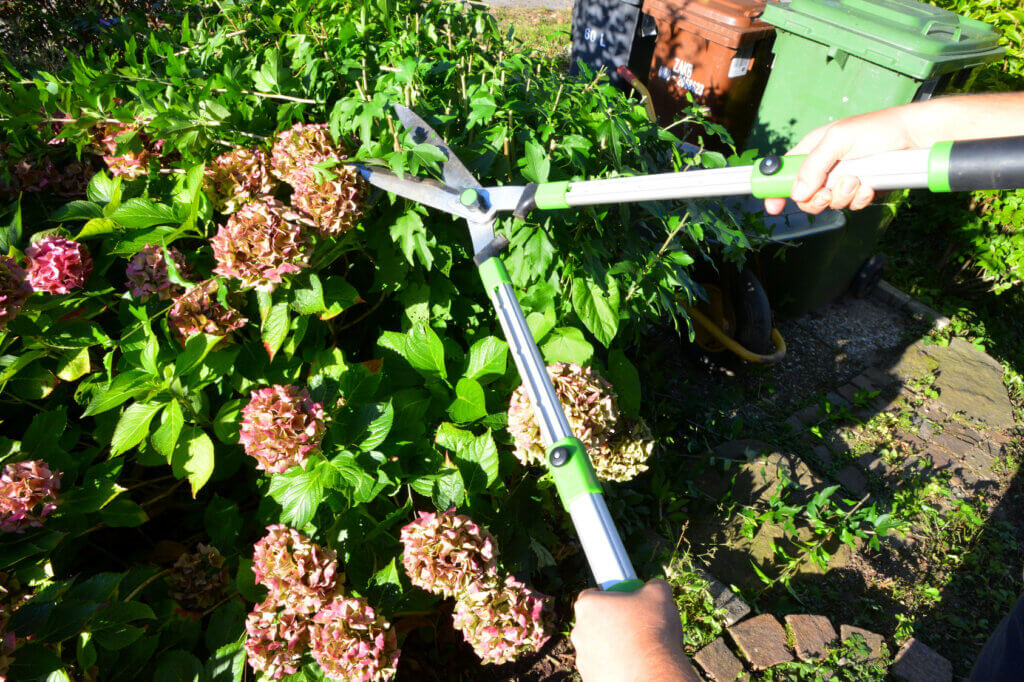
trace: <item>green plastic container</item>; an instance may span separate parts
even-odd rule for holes
[[[924,99],[941,92],[952,82],[963,86],[976,66],[999,59],[1004,53],[995,30],[988,25],[915,0],[793,0],[787,3],[768,2],[761,19],[777,27],[774,66],[746,147],[763,153],[786,153],[810,130],[841,118]],[[796,316],[822,305],[843,294],[863,264],[869,259],[893,212],[878,203],[858,212],[847,212],[846,228],[806,239],[801,246],[787,249],[785,260],[765,261],[765,283],[777,311]]]

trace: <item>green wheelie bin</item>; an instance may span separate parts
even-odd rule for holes
[[[776,26],[773,69],[746,146],[762,153],[784,154],[810,130],[841,118],[929,98],[951,87],[965,88],[976,66],[1001,58],[1005,50],[997,45],[998,33],[988,25],[915,0],[793,0],[787,3],[768,2],[761,19]],[[847,212],[846,228],[807,238],[797,246],[786,248],[785,258],[763,259],[763,277],[775,309],[796,316],[822,305],[850,290],[859,295],[867,293],[884,270],[884,259],[871,257],[879,238],[894,214],[881,196],[863,211]]]

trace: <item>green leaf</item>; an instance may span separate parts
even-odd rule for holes
[[[167,205],[158,203],[142,198],[134,198],[126,201],[108,217],[120,225],[127,228],[148,228],[160,225],[176,224],[178,221],[172,207]]]
[[[622,412],[630,416],[638,416],[641,403],[641,382],[639,373],[633,364],[628,359],[623,351],[619,349],[614,349],[609,352],[608,361],[608,378],[614,387],[618,398],[617,405]]]
[[[157,362],[159,351],[159,342],[148,325],[145,327],[146,335],[146,343],[140,355],[140,361],[144,369],[152,375],[157,376],[160,372]]]
[[[553,330],[547,341],[540,348],[546,364],[552,364],[556,362],[566,362],[586,365],[593,356],[593,346],[584,337],[580,330],[572,327],[560,327]]]
[[[461,475],[458,469],[450,469],[438,475],[433,482],[432,499],[435,506],[438,510],[444,510],[460,506],[465,500],[465,486]]]
[[[544,341],[546,336],[550,333],[557,323],[557,319],[556,314],[553,308],[546,308],[543,313],[537,312],[530,313],[527,317],[527,324],[536,343],[540,343]]]
[[[550,166],[550,162],[543,146],[534,140],[528,140],[525,145],[525,158],[520,160],[523,176],[531,182],[544,183],[548,181]]]
[[[101,217],[91,219],[84,224],[82,228],[75,237],[76,240],[81,240],[111,234],[117,231],[117,224],[110,218]]]
[[[186,342],[184,349],[177,357],[174,364],[174,376],[186,376],[197,368],[223,337],[210,335],[202,333],[190,337]]]
[[[0,223],[0,255],[10,254],[11,250],[20,242],[22,235],[22,223],[21,194],[13,204],[9,210],[11,213],[11,219],[5,224]]]
[[[442,447],[454,452],[454,459],[465,483],[466,489],[472,492],[480,492],[491,486],[497,480],[500,465],[497,447],[489,429],[484,435],[474,436],[471,432],[460,429],[449,423],[443,423],[436,433],[435,442]]]
[[[508,343],[492,335],[479,340],[470,348],[465,377],[479,381],[485,377],[501,376],[505,374],[507,366]]]
[[[173,472],[178,478],[187,477],[190,483],[193,497],[197,495],[198,491],[206,484],[213,472],[215,461],[215,454],[213,442],[206,433],[196,427],[189,426],[184,429],[173,453],[171,463]]]
[[[217,547],[227,554],[237,541],[242,527],[243,520],[237,505],[232,501],[214,494],[211,500],[206,504],[203,515],[205,529]]]
[[[365,503],[371,501],[379,489],[375,490],[376,479],[364,470],[352,453],[345,452],[331,459],[321,468],[323,485],[352,495],[353,500],[360,503]]]
[[[417,257],[428,271],[432,268],[434,257],[428,243],[428,234],[420,214],[412,208],[396,220],[390,229],[391,237],[396,241],[409,264],[414,265]]]
[[[104,205],[112,203],[119,199],[121,191],[121,179],[108,176],[103,170],[92,177],[87,187],[87,196],[89,200],[97,204]]]
[[[304,287],[299,287],[293,288],[291,292],[292,296],[291,305],[292,310],[302,315],[319,314],[326,311],[326,305],[324,299],[323,287],[319,278],[314,274],[309,274],[309,284]]]
[[[239,416],[240,410],[248,401],[244,399],[236,399],[227,402],[222,405],[214,419],[213,424],[214,433],[220,442],[230,445],[238,444],[240,423]]]
[[[68,382],[76,380],[89,373],[91,369],[91,363],[88,348],[82,348],[68,350],[58,361],[56,372],[57,377]]]
[[[361,408],[361,419],[366,424],[363,439],[359,444],[360,449],[367,451],[374,450],[384,442],[393,425],[395,413],[392,403],[388,401],[387,403],[366,405]]]
[[[111,456],[117,456],[135,447],[144,440],[148,433],[151,421],[157,412],[163,407],[163,403],[136,403],[129,406],[120,417],[113,434],[111,444]]]
[[[237,643],[239,639],[239,634],[245,630],[246,608],[242,600],[233,599],[216,608],[210,616],[204,635],[204,643],[209,651],[215,651],[223,647]]]
[[[73,220],[87,220],[103,217],[102,207],[96,203],[90,201],[76,200],[70,202],[59,208],[50,216],[50,222],[61,222]]]
[[[304,470],[300,467],[296,466],[283,473],[272,475],[268,492],[271,497],[282,507],[281,522],[300,529],[311,521],[324,495],[320,475],[314,470]]]
[[[179,400],[172,398],[165,408],[163,414],[162,421],[151,437],[151,443],[156,450],[170,461],[173,455],[182,429],[184,425],[184,418]]]
[[[87,670],[95,664],[97,656],[95,647],[92,642],[92,634],[87,632],[79,633],[76,649],[76,659],[81,670]]]
[[[211,682],[242,682],[246,667],[246,651],[240,642],[227,645],[216,650],[214,654],[207,662],[204,668],[204,680]]]
[[[92,416],[115,408],[128,400],[148,391],[154,388],[151,382],[151,377],[148,373],[141,370],[130,370],[115,376],[107,388],[97,393],[84,411],[83,416]]]
[[[272,361],[286,339],[289,330],[290,320],[288,303],[282,302],[272,306],[263,322],[262,329],[262,339],[271,361]]]
[[[443,379],[448,377],[444,360],[444,348],[441,340],[433,329],[425,324],[418,324],[407,335],[408,342],[406,358],[415,369],[432,376],[436,375]]]
[[[323,283],[323,291],[325,310],[320,313],[320,319],[325,320],[332,319],[348,308],[363,301],[357,290],[343,278],[339,276],[327,276]]]
[[[153,676],[153,682],[199,682],[203,672],[203,666],[196,657],[184,650],[176,649],[161,654],[156,663],[156,667]]]
[[[588,276],[574,279],[572,283],[571,299],[573,307],[583,323],[606,348],[615,336],[619,325],[619,293],[616,281],[612,276],[607,275],[604,288]]]
[[[111,527],[136,527],[148,521],[148,516],[142,507],[126,497],[120,497],[114,500],[100,511],[100,518],[107,525]]]
[[[456,397],[446,410],[454,421],[464,423],[475,421],[487,415],[484,392],[482,387],[476,380],[464,378],[459,380],[456,386]]]

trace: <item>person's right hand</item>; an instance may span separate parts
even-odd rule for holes
[[[806,158],[801,165],[790,196],[804,212],[816,214],[828,208],[837,209],[848,207],[857,210],[866,207],[874,198],[874,189],[851,176],[838,178],[831,190],[825,186],[829,173],[839,161],[857,158],[883,152],[900,150],[918,146],[903,120],[900,107],[842,119],[811,131],[787,154],[794,155],[807,154]],[[779,214],[785,206],[785,199],[765,199],[765,210],[770,214]]]

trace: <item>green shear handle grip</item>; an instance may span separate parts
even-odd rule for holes
[[[928,187],[934,192],[1016,189],[1024,188],[1024,136],[945,142],[933,146],[929,158]]]

